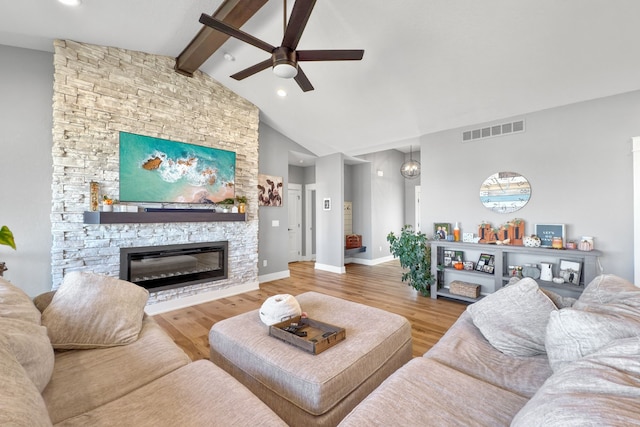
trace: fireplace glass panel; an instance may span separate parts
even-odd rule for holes
[[[209,281],[227,278],[226,266],[227,248],[227,242],[212,242],[214,243],[177,245],[136,248],[121,248],[121,278],[137,284],[151,291],[174,288]]]

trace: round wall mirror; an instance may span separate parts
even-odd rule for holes
[[[530,184],[526,178],[518,173],[510,172],[499,172],[490,176],[482,183],[479,194],[483,205],[493,211],[499,213],[509,213],[517,211],[526,205],[530,198],[531,192],[531,188]]]

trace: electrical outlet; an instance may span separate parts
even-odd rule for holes
[[[264,260],[263,261],[263,267],[267,267],[267,263],[268,264],[266,259]]]
[[[380,246],[379,249],[380,252],[382,252],[382,246]]]

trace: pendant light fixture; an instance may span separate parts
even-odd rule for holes
[[[407,179],[414,179],[419,177],[421,172],[421,165],[419,161],[413,160],[412,155],[412,148],[410,145],[410,159],[402,164],[400,171],[403,177]]]

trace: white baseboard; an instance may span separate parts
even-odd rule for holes
[[[345,264],[352,263],[365,265],[372,266],[391,261],[395,258],[394,257],[390,255],[385,257],[374,259],[373,260],[361,258],[354,257],[345,259]]]
[[[284,271],[258,276],[258,282],[261,283],[269,282],[275,280],[282,279],[290,277],[290,272],[291,271],[288,270]]]
[[[344,274],[346,273],[346,269],[344,266],[340,267],[318,263],[316,262],[314,268],[320,270],[327,271],[340,274]]]
[[[243,293],[260,289],[258,281],[245,284],[217,290],[206,292],[177,299],[148,305],[145,308],[145,313],[150,316],[187,307]]]

